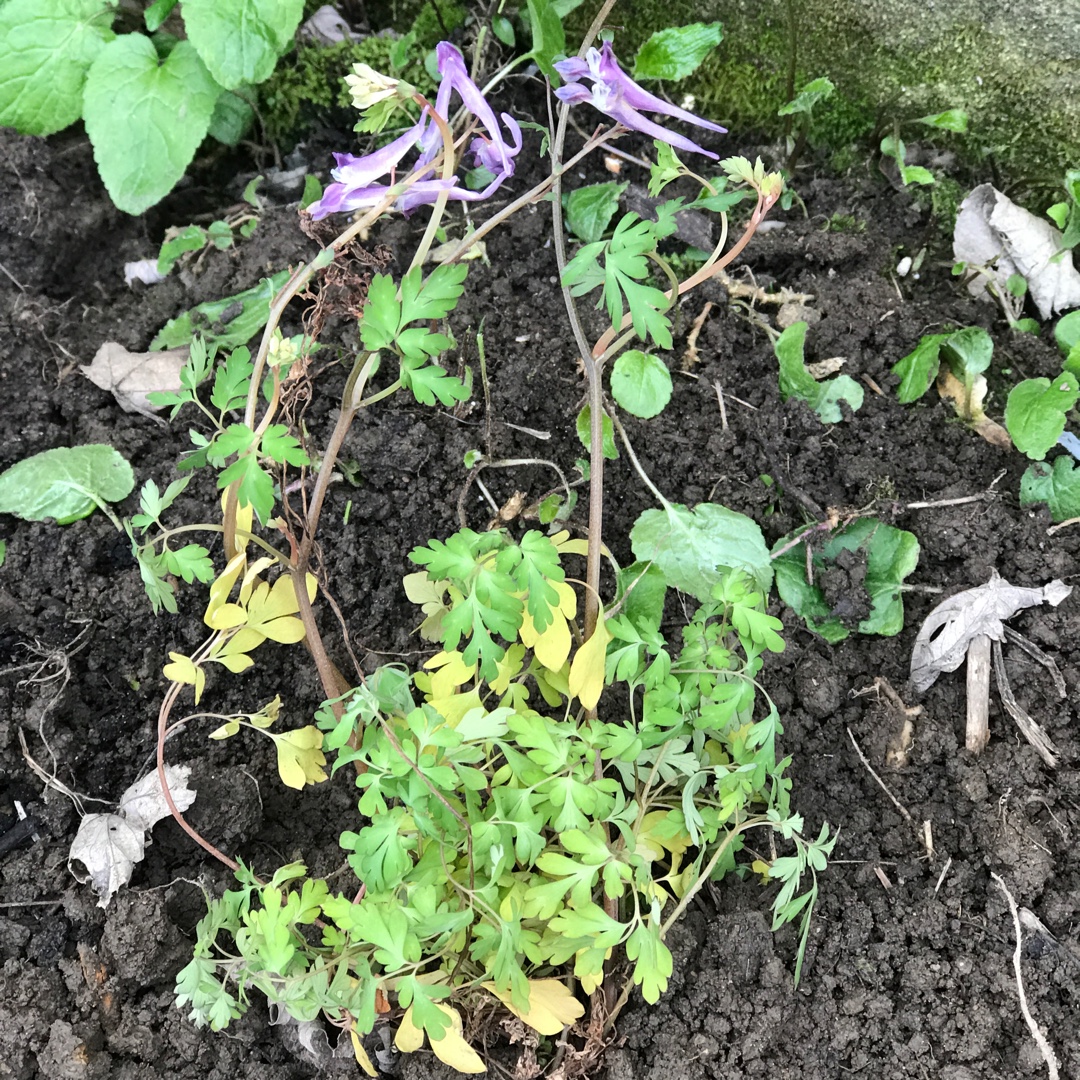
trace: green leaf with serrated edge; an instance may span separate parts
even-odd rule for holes
[[[271,277],[263,279],[257,286],[221,300],[206,302],[171,320],[156,334],[150,345],[151,350],[176,348],[190,343],[198,334],[207,346],[229,348],[244,345],[265,326],[273,297],[289,278],[291,271],[283,270]]]
[[[63,447],[48,450],[18,462],[0,475],[0,511],[30,521],[39,521],[52,518],[62,525],[89,516],[97,506],[126,498],[134,488],[134,475],[130,465],[113,447],[106,444],[88,444],[69,448]]]
[[[541,70],[555,85],[559,85],[559,76],[554,67],[555,58],[566,52],[566,42],[562,21],[551,0],[527,0],[532,42],[531,55]]]
[[[366,349],[373,352],[390,347],[396,338],[401,321],[401,305],[397,298],[397,289],[390,275],[375,274],[370,284],[360,324],[361,339]]]
[[[834,562],[841,551],[861,552],[867,561],[863,587],[871,602],[871,613],[857,625],[860,633],[893,636],[903,628],[902,582],[914,571],[918,561],[919,546],[915,535],[866,517],[834,534],[822,543],[812,541],[814,565],[823,571]],[[843,640],[849,632],[840,619],[833,615],[821,589],[807,584],[805,545],[800,542],[773,560],[778,591],[782,599],[806,621],[808,626],[831,643]],[[789,536],[777,542],[774,549],[779,551],[794,538]]]
[[[541,633],[552,623],[552,610],[559,605],[559,595],[550,582],[563,582],[565,575],[559,560],[559,554],[551,540],[536,530],[530,530],[523,535],[519,544],[508,546],[500,555],[499,566],[513,576],[519,590],[527,591],[526,604],[536,630]]]
[[[1066,370],[1053,381],[1043,378],[1023,380],[1010,391],[1005,410],[1005,424],[1016,448],[1033,460],[1042,460],[1064,431],[1066,415],[1080,397],[1080,377]]]
[[[402,384],[411,391],[419,404],[433,406],[437,400],[448,409],[471,396],[471,373],[468,368],[465,382],[447,374],[446,370],[438,365],[426,364],[423,359],[402,358],[400,369]],[[438,335],[427,335],[434,338]]]
[[[183,0],[183,11],[186,34],[212,75],[221,86],[231,90],[243,84],[259,84],[271,75],[279,57],[290,46],[303,13],[303,0]]]
[[[239,481],[238,496],[241,502],[249,504],[253,508],[261,523],[265,525],[272,515],[274,506],[273,489],[273,479],[259,464],[255,455],[247,454],[239,459],[219,474],[217,484],[219,489],[225,489],[235,482]]]
[[[157,269],[159,274],[164,275],[168,274],[180,257],[187,252],[200,250],[207,244],[207,231],[196,225],[188,225],[175,236],[163,242],[159,251]]]
[[[646,419],[657,416],[667,406],[672,394],[672,378],[667,366],[656,357],[638,350],[628,350],[617,357],[611,371],[611,392],[617,403],[633,415]]]
[[[708,24],[695,23],[678,27],[672,27],[655,32],[640,48],[635,59],[633,71],[633,77],[675,80],[685,78],[694,72],[713,49],[719,44],[723,36],[721,23],[716,22]]]
[[[614,426],[610,417],[605,414],[602,419],[602,451],[604,459],[613,460],[618,459],[619,454],[614,435]],[[579,412],[576,422],[576,430],[580,441],[587,451],[591,451],[591,406],[587,405]]]
[[[650,196],[654,198],[660,195],[664,188],[685,173],[685,167],[671,146],[661,140],[657,139],[653,141],[657,154],[657,161],[651,168],[648,189]]]
[[[84,91],[83,116],[100,174],[114,203],[123,211],[137,215],[163,198],[183,175],[207,132],[219,89],[190,42],[179,41],[162,63],[150,39],[131,33],[112,40],[99,52],[89,70]]]
[[[635,562],[619,571],[616,576],[617,590],[617,600],[621,605],[622,614],[640,631],[658,630],[662,619],[667,586],[660,568],[647,562]]]
[[[905,356],[892,367],[892,374],[902,379],[897,392],[897,399],[902,403],[910,403],[922,397],[933,383],[937,376],[940,364],[940,349],[948,334],[923,335],[914,350]]]
[[[628,182],[608,182],[577,188],[563,197],[567,228],[583,241],[590,243],[600,240],[618,209],[620,197],[628,186]]]
[[[115,15],[113,6],[100,0],[12,0],[0,5],[0,126],[10,126],[25,134],[44,136],[60,130],[79,120],[83,106],[83,90],[87,72],[104,45],[115,37],[110,28]]]
[[[710,598],[712,587],[720,580],[724,569],[743,569],[751,575],[762,590],[767,592],[773,581],[768,549],[754,520],[717,504],[701,503],[692,510],[677,504],[669,504],[664,510],[647,510],[639,517],[630,534],[632,550],[637,560],[654,562],[670,586],[689,593],[704,602]]]
[[[1020,489],[1020,503],[1023,507],[1044,502],[1049,508],[1053,522],[1060,522],[1080,516],[1080,469],[1070,456],[1060,456],[1053,463],[1037,462],[1030,465],[1021,478]]]
[[[167,549],[161,554],[169,573],[182,579],[189,584],[196,580],[207,584],[215,579],[215,570],[207,548],[192,543],[176,550]]]
[[[803,113],[809,114],[819,102],[831,96],[835,89],[834,85],[829,79],[822,77],[813,80],[802,88],[793,100],[783,105],[777,110],[777,114],[781,116]]]

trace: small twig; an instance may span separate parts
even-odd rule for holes
[[[937,895],[941,888],[947,874],[952,864],[952,857],[950,856],[947,860],[935,885],[934,894]]]
[[[695,319],[686,340],[686,347],[681,362],[683,369],[687,370],[701,361],[697,349],[697,341],[705,321],[714,306],[713,301],[707,301],[701,312]]]
[[[1003,627],[1007,641],[1018,646],[1041,665],[1046,668],[1052,679],[1059,698],[1064,701],[1067,697],[1067,689],[1064,678],[1052,657],[1045,653],[1037,646],[1011,627],[1005,625]]]
[[[0,265],[0,272],[4,273],[20,291],[25,292],[25,288],[1,262]]]
[[[1022,932],[1017,904],[1001,877],[992,871],[990,876],[1000,888],[1006,898],[1013,921],[1015,940],[1015,949],[1013,955],[1013,966],[1021,1012],[1036,1044],[1040,1051],[1047,1066],[1050,1080],[1059,1080],[1059,1064],[1055,1053],[1029,1010],[1023,980],[1021,964],[1022,946]]]
[[[721,429],[726,432],[729,428],[726,409],[723,392],[721,384],[718,381],[713,384],[716,392],[721,418]]]
[[[974,495],[942,500],[912,502],[905,505],[905,509],[910,510],[945,507],[970,504],[991,499],[998,495],[994,488],[1006,474],[1007,470],[1001,470],[984,492]],[[1078,517],[1075,521],[1080,521]]]
[[[872,767],[861,749],[849,726],[847,732],[856,752],[864,766],[906,821],[915,826],[914,819],[904,806],[899,802]]]

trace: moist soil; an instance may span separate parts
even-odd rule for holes
[[[1080,603],[1026,610],[1013,626],[1057,660],[1069,692],[1060,702],[1045,671],[1014,646],[1005,658],[1018,697],[1061,749],[1061,767],[1046,768],[993,697],[990,746],[977,758],[964,750],[964,673],[943,676],[924,697],[907,763],[890,768],[885,754],[902,721],[873,684],[884,678],[911,705],[907,665],[918,626],[942,597],[986,582],[994,570],[1018,586],[1077,577],[1080,535],[1017,501],[1025,459],[980,440],[936,398],[901,407],[889,368],[928,331],[984,325],[997,345],[988,408],[1000,415],[1009,382],[1061,370],[1050,338],[1009,334],[993,307],[972,300],[950,273],[947,248],[931,216],[871,163],[838,177],[819,164],[800,169],[795,185],[807,209],[773,215],[785,225],[754,239],[732,280],[809,294],[808,360],[845,357],[844,370],[867,386],[863,409],[827,427],[803,403],[781,400],[772,345],[762,326],[776,305],[742,303],[716,284],[684,302],[672,355],[674,400],[658,419],[627,424],[645,471],[673,501],[718,501],[759,521],[770,542],[832,510],[867,509],[916,535],[922,550],[900,635],[825,643],[777,600],[788,648],[762,674],[783,718],[795,806],[812,834],[826,821],[841,834],[821,885],[799,986],[794,986],[796,931],[769,932],[770,886],[732,876],[702,895],[672,937],[676,973],[656,1007],[632,998],[599,1075],[610,1080],[875,1077],[968,1080],[1042,1075],[1046,1068],[1021,1015],[1013,963],[1014,925],[993,871],[1060,941],[1026,932],[1021,964],[1028,1003],[1070,1077],[1080,1075],[1075,938],[1080,920],[1075,704],[1080,667]],[[80,818],[68,797],[45,789],[23,754],[87,799],[112,802],[150,767],[168,650],[190,651],[202,638],[203,588],[181,586],[179,616],[153,616],[126,542],[102,514],[63,527],[0,517],[6,552],[0,587],[0,829],[15,826],[15,800],[36,820],[36,835],[0,854],[0,1078],[292,1079],[357,1068],[308,1050],[258,1002],[223,1035],[197,1029],[174,1007],[172,987],[209,893],[228,888],[230,877],[168,819],[157,825],[145,859],[105,911],[69,873],[66,856]],[[105,340],[144,350],[162,322],[195,303],[232,294],[317,250],[299,228],[295,201],[272,194],[254,238],[154,287],[124,285],[124,263],[153,256],[166,226],[227,211],[254,170],[242,163],[203,169],[147,216],[132,219],[111,207],[81,134],[39,140],[0,136],[0,333],[3,343],[0,468],[52,447],[107,441],[132,462],[138,480],[170,481],[188,430],[126,412],[78,372]],[[493,517],[474,485],[464,497],[463,453],[476,446],[499,458],[549,458],[569,474],[582,452],[573,428],[585,387],[567,331],[544,203],[488,238],[488,263],[474,261],[455,327],[461,350],[449,364],[477,367],[474,334],[482,319],[491,392],[452,412],[396,397],[354,426],[322,520],[322,568],[361,665],[427,656],[401,582],[412,546]],[[344,775],[298,794],[278,784],[268,741],[249,733],[215,744],[195,722],[168,744],[169,760],[190,765],[198,799],[187,816],[213,843],[263,872],[300,858],[320,877],[343,869],[337,834],[356,823],[355,792]],[[323,697],[304,650],[265,645],[244,677],[211,680],[203,705],[217,711],[256,707],[280,692],[288,720],[302,725]],[[306,425],[316,446],[328,436],[356,328],[343,317],[327,323]],[[605,539],[620,562],[629,560],[628,530],[652,499],[623,456],[608,464]],[[551,470],[535,465],[483,473],[498,505],[520,492],[527,506],[550,490]],[[858,611],[862,567],[837,568],[826,584],[837,610]],[[424,214],[377,233],[401,271]],[[215,500],[211,479],[196,479],[175,511],[196,521]],[[350,669],[337,622],[324,603],[318,616],[336,662]],[[427,1050],[392,1066],[408,1077],[440,1075]],[[683,370],[687,336],[708,300],[694,364]],[[898,257],[926,249],[919,276],[896,277]],[[730,142],[716,148],[776,160],[777,148]],[[514,1075],[514,1055],[489,1032],[502,1075]],[[854,750],[855,739],[896,800],[891,801]],[[303,306],[292,305],[284,329],[299,333]],[[569,525],[581,533],[588,516],[584,496]],[[674,605],[666,631],[675,635],[685,614]],[[323,171],[328,157],[311,150],[311,168]],[[586,304],[588,331],[602,329]]]

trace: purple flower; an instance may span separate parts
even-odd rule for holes
[[[621,70],[609,42],[605,42],[601,51],[590,47],[584,59],[570,58],[553,65],[567,84],[554,92],[560,100],[570,104],[589,102],[598,110],[610,116],[628,129],[641,132],[678,148],[699,153],[714,159],[719,155],[706,150],[686,137],[671,132],[642,115],[642,111],[661,113],[716,132],[725,133],[727,129],[666,102],[642,88]],[[592,80],[591,89],[580,83],[582,79]]]
[[[477,118],[487,134],[479,134],[470,147],[475,166],[482,166],[493,174],[493,179],[483,191],[470,191],[458,186],[457,177],[447,180],[434,177],[434,161],[443,145],[440,127],[430,116],[431,106],[426,107],[415,125],[387,146],[368,155],[334,154],[338,167],[331,171],[335,182],[328,186],[321,199],[307,208],[316,221],[333,213],[350,211],[376,205],[393,192],[393,177],[402,161],[415,146],[421,152],[407,175],[416,180],[401,191],[394,204],[397,209],[407,214],[419,206],[433,203],[444,191],[452,201],[477,201],[488,198],[514,170],[514,159],[522,147],[521,130],[516,121],[504,112],[502,118],[510,138],[505,137],[493,111],[467,72],[462,54],[451,43],[443,42],[437,46],[438,69],[442,77],[433,111],[449,124],[451,95],[456,91],[468,111]],[[390,185],[375,182],[388,174],[392,177]]]

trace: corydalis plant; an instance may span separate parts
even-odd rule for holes
[[[434,203],[440,196],[457,201],[481,201],[491,196],[514,171],[514,161],[522,146],[521,128],[510,114],[501,114],[507,137],[493,110],[467,72],[461,51],[447,41],[437,45],[438,70],[442,77],[434,107],[410,87],[363,71],[356,74],[352,87],[354,100],[373,104],[387,102],[398,93],[408,93],[423,109],[419,120],[402,135],[381,149],[364,156],[334,153],[337,167],[331,172],[336,182],[308,210],[316,221],[333,213],[376,206],[390,194],[399,193],[393,205],[405,214],[422,205]],[[437,158],[450,124],[450,103],[455,92],[483,130],[470,144],[475,167],[486,169],[493,177],[484,189],[475,192],[461,187],[456,176],[434,177]],[[418,146],[421,152],[405,180],[395,185],[375,182],[388,174],[392,177],[408,154]]]
[[[554,92],[560,100],[571,105],[587,102],[629,130],[641,132],[677,148],[702,154],[715,160],[718,155],[646,118],[642,112],[660,113],[718,133],[726,133],[727,129],[662,100],[641,87],[622,70],[608,40],[600,50],[590,48],[583,59],[575,57],[556,63],[555,68],[567,83]],[[591,87],[585,86],[581,80],[591,81]]]

